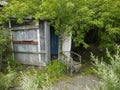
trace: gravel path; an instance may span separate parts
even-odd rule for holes
[[[80,76],[68,77],[67,77],[63,80],[54,84],[54,86],[46,90],[94,90],[98,89],[99,86],[100,88],[100,79],[99,79],[96,77],[92,75],[88,75],[84,76],[80,75],[82,76],[78,75]]]

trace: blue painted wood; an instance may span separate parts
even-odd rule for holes
[[[55,31],[53,27],[51,27],[50,30],[50,39],[51,43],[50,41],[51,47],[51,54],[54,54],[52,55],[57,54],[58,54],[58,35],[55,35]]]

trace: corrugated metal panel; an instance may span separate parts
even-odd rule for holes
[[[43,21],[39,23],[38,27],[34,28],[31,28],[30,30],[30,26],[28,30],[26,25],[26,28],[25,25],[20,27],[19,25],[19,27],[15,27],[13,31],[12,29],[13,38],[12,36],[13,40],[13,50],[15,58],[19,61],[24,64],[37,65],[41,66],[42,65],[46,65],[44,64],[48,63],[48,57],[50,60],[50,50],[47,49],[50,49],[50,40],[49,36],[50,36],[49,26],[47,22],[45,24],[45,21]]]
[[[41,54],[41,58],[42,62],[46,64],[45,58],[46,54]]]
[[[21,27],[18,28],[21,30],[15,30],[15,27],[13,31],[12,30],[13,38],[13,48],[15,59],[16,59],[23,64],[38,65],[40,65],[39,58],[40,60],[39,55],[41,55],[36,53],[40,53],[38,49],[38,45],[40,45],[36,42],[38,42],[37,31],[37,29],[32,29],[32,28],[28,30],[25,30],[26,28],[24,25],[25,29],[21,26]]]
[[[38,48],[37,45],[30,45],[18,44],[14,44],[13,47],[14,47],[13,51],[18,52],[38,52]]]
[[[24,64],[37,65],[38,65],[41,63],[37,60],[39,59],[38,54],[29,54],[19,53],[15,53],[15,58],[20,62]]]
[[[31,41],[29,40],[37,41],[37,31],[35,30],[23,30],[21,31],[13,31],[13,40],[17,41],[21,41],[26,40]]]

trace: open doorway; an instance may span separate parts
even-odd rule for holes
[[[58,57],[58,46],[59,48],[58,41],[58,35],[55,34],[55,32],[54,27],[50,27],[50,44],[51,56],[51,60],[59,58]]]

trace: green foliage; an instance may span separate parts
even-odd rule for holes
[[[117,45],[116,52],[113,54],[111,54],[107,49],[106,53],[108,58],[109,58],[110,64],[106,63],[102,60],[101,61],[96,57],[92,55],[92,60],[96,61],[95,62],[96,69],[94,70],[98,73],[99,77],[101,77],[103,80],[103,90],[120,90],[120,82],[119,84],[120,80],[120,47],[118,46]]]
[[[11,37],[10,32],[11,31],[2,26],[0,26],[0,71],[5,72],[9,71],[8,70],[7,68],[9,65],[12,69],[16,69],[15,68],[20,66],[18,62],[15,60],[13,58],[11,50],[11,44],[10,46],[11,40],[10,39]]]
[[[52,61],[49,65],[48,65],[40,70],[39,69],[35,69],[34,67],[28,70],[19,71],[19,68],[16,72],[16,68],[15,70],[12,68],[11,68],[10,64],[7,68],[7,72],[6,73],[2,73],[1,71],[0,76],[0,89],[3,90],[8,90],[10,88],[16,89],[14,88],[18,87],[22,90],[42,90],[50,87],[55,81],[60,80],[60,77],[65,74],[66,66],[64,64],[57,60]],[[17,68],[19,67],[15,67]]]
[[[18,71],[23,70],[22,64],[21,66],[19,62],[16,61],[18,60],[14,60],[12,54],[10,53],[9,52],[5,59],[2,59],[1,62],[1,69],[0,67],[1,71],[0,72],[5,73],[3,74],[7,73],[6,74],[10,72],[8,71]]]
[[[11,85],[17,84],[18,78],[18,74],[13,70],[16,70],[19,66],[19,64],[13,59],[10,47],[10,41],[11,43],[10,36],[10,32],[7,28],[6,30],[3,26],[0,26],[0,89],[3,90],[9,90],[7,89],[13,86]]]
[[[120,35],[120,24],[119,22],[120,18],[120,14],[119,10],[120,10],[119,4],[120,6],[120,1],[118,0],[7,0],[8,4],[3,7],[2,12],[0,15],[1,16],[1,21],[3,21],[2,19],[4,19],[3,16],[5,13],[5,19],[10,17],[14,17],[18,19],[18,22],[22,22],[23,19],[29,16],[31,16],[37,20],[42,19],[49,19],[51,25],[55,27],[56,33],[59,33],[60,30],[68,32],[72,32],[73,36],[73,41],[76,42],[76,45],[83,44],[86,49],[88,46],[84,39],[89,30],[96,30],[98,31],[100,46],[101,49],[103,49],[107,47],[112,47],[117,40],[118,42]]]
[[[23,90],[35,90],[42,89],[42,90],[46,88],[51,86],[54,82],[60,79],[60,76],[61,78],[63,74],[64,76],[66,67],[64,64],[57,60],[55,60],[53,61],[44,68],[43,69],[39,71],[39,70],[32,69],[28,71],[24,72],[21,73],[21,78],[20,85],[21,85]]]
[[[9,37],[10,39],[10,34],[8,30],[1,26],[0,27],[0,56],[4,53],[2,52],[8,51],[9,46],[8,45],[10,41]],[[2,57],[1,56],[1,58],[2,58]]]
[[[92,3],[94,3],[93,7],[91,8],[93,8],[95,13],[94,12],[94,17],[97,22],[99,22],[97,26],[98,30],[99,39],[100,43],[100,46],[101,50],[105,50],[106,48],[113,49],[113,48],[115,44],[120,38],[119,39],[120,33],[120,24],[119,22],[120,18],[119,14],[120,15],[119,9],[120,9],[119,5],[120,1],[118,0],[92,0]]]
[[[82,75],[95,75],[96,74],[94,70],[93,71],[93,67],[90,67],[88,68],[82,72]]]
[[[66,66],[61,62],[57,60],[53,60],[50,64],[49,63],[47,67],[46,65],[46,72],[48,73],[49,77],[50,80],[54,82],[54,80],[58,80],[60,76],[61,77],[64,73],[65,75],[66,70]]]
[[[23,90],[38,90],[38,84],[36,74],[30,75],[29,75],[22,73],[21,82],[20,80],[20,85],[22,89]]]
[[[6,29],[4,27],[0,26],[0,72],[3,68],[4,70],[4,67],[7,67],[7,60],[9,56],[10,52],[10,32]]]
[[[0,73],[0,89],[3,90],[7,90],[11,87],[12,87],[17,84],[18,84],[19,78],[19,76],[16,72],[11,70],[9,66],[9,73],[5,74],[4,73]]]

